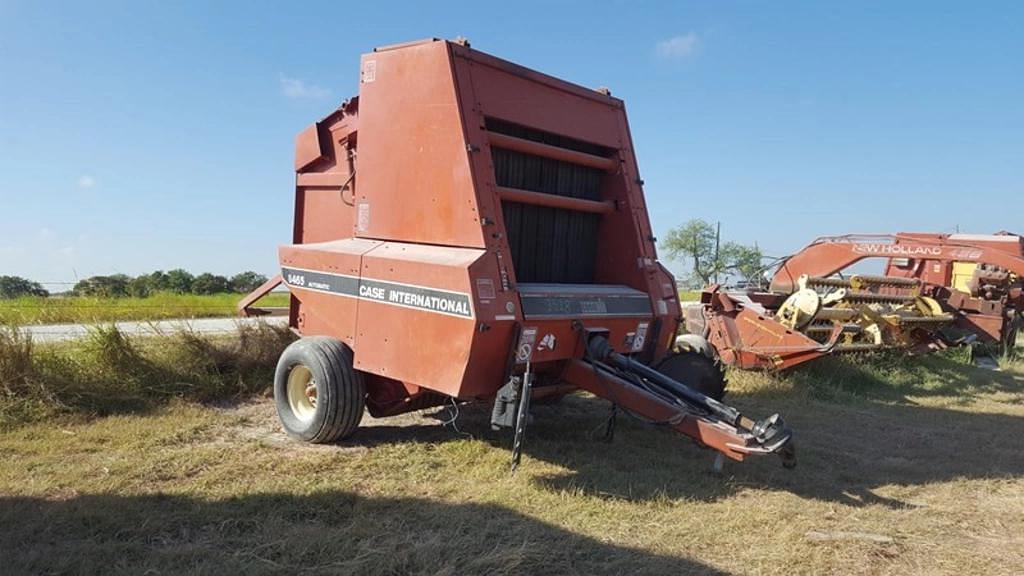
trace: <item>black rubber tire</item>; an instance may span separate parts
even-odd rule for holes
[[[670,354],[654,367],[658,372],[692,388],[713,399],[721,401],[725,396],[727,385],[724,370],[720,362],[713,358],[697,352],[685,351]]]
[[[366,392],[362,374],[353,368],[353,354],[350,348],[338,340],[327,337],[305,337],[289,345],[280,357],[275,373],[274,390],[275,403],[280,420],[288,435],[309,443],[329,443],[350,436],[357,428],[362,418],[365,406]],[[304,421],[297,416],[289,403],[287,388],[289,376],[294,368],[301,365],[311,372],[317,393],[315,412],[310,420]]]

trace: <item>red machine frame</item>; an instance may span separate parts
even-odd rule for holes
[[[886,258],[885,277],[919,280],[921,293],[937,300],[950,312],[956,325],[975,334],[983,340],[1012,346],[1022,323],[1020,312],[1024,310],[1024,292],[1018,279],[1024,276],[1024,238],[1006,233],[994,235],[962,235],[901,233],[893,235],[852,235],[820,238],[782,262],[771,279],[770,292],[728,293],[716,285],[702,292],[701,306],[687,310],[688,330],[706,335],[725,363],[748,369],[769,369],[784,370],[831,353],[862,349],[841,345],[838,330],[824,343],[778,323],[772,315],[785,298],[796,290],[801,277],[828,278],[865,259]],[[953,264],[962,262],[990,266],[1017,276],[1018,280],[1010,284],[1002,299],[969,294],[951,288]],[[927,351],[946,346],[934,333],[911,329],[902,340],[911,351]]]
[[[366,408],[375,417],[392,415],[449,401],[492,399],[510,377],[535,381],[534,396],[584,388],[653,420],[660,421],[737,461],[752,453],[791,451],[790,434],[778,420],[756,422],[710,399],[679,388],[645,366],[663,358],[671,349],[681,313],[675,281],[658,261],[623,102],[605,92],[586,89],[471,49],[467,43],[432,40],[379,48],[361,58],[360,95],[300,134],[295,144],[296,196],[293,244],[280,247],[281,279],[292,292],[289,323],[299,335],[334,337],[354,351],[354,366],[366,384]],[[598,216],[592,283],[523,282],[517,275],[505,210],[511,204]],[[499,184],[496,175],[496,149],[600,173],[599,198],[580,198]],[[259,291],[243,302],[242,313],[259,313],[251,306]],[[500,126],[520,127],[537,136],[525,137]],[[623,369],[646,375],[625,376]]]

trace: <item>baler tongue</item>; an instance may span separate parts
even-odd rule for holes
[[[606,338],[600,335],[591,335],[586,350],[586,361],[592,365],[593,376],[588,383],[586,378],[579,378],[577,384],[641,416],[666,424],[733,459],[742,460],[746,455],[775,453],[781,457],[786,468],[793,468],[796,463],[792,432],[777,413],[760,421],[749,418],[737,410],[622,354],[615,352]]]

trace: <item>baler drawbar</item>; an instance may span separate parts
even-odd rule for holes
[[[604,90],[590,90],[473,50],[466,41],[430,40],[380,48],[362,57],[359,95],[301,133],[296,140],[293,243],[280,247],[281,281],[290,289],[289,325],[301,337],[281,355],[273,388],[279,416],[288,434],[308,442],[331,442],[353,435],[365,411],[381,418],[447,403],[493,402],[492,426],[514,428],[513,462],[519,461],[531,398],[558,397],[581,388],[644,420],[665,425],[736,461],[753,454],[778,453],[787,467],[795,464],[791,433],[778,416],[756,421],[721,402],[725,381],[716,358],[706,349],[679,349],[675,338],[682,316],[675,280],[658,260],[623,102]],[[242,314],[259,313],[251,304],[274,285],[272,281],[243,301]]]
[[[609,387],[601,390],[618,405],[627,406],[634,403],[621,399],[627,395],[638,395],[637,391],[630,388],[629,380],[615,377],[610,367],[630,376],[633,384],[668,404],[678,412],[674,415],[661,421],[673,425],[679,431],[709,445],[724,454],[738,460],[744,455],[756,453],[779,453],[785,467],[795,466],[795,450],[791,442],[792,434],[778,414],[757,422],[741,414],[736,408],[726,405],[627,356],[615,352],[604,337],[596,336],[588,341],[587,359],[599,371],[597,379],[617,378],[612,382],[620,388],[613,392]],[[712,434],[706,429],[717,424],[721,425],[721,434]],[[689,418],[697,419],[692,425],[682,425]],[[653,412],[649,407],[642,412]]]

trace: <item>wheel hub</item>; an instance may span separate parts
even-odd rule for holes
[[[303,365],[296,365],[289,374],[287,384],[287,395],[290,408],[295,417],[304,422],[312,420],[316,412],[318,394],[316,383],[310,370]]]

